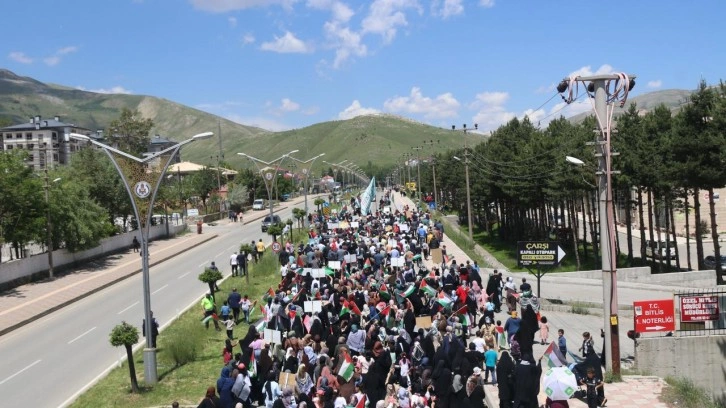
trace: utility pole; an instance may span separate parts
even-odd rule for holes
[[[422,147],[414,147],[411,149],[416,150],[416,154],[417,186],[417,195],[419,207],[422,200],[421,199],[421,190],[420,169],[420,156],[419,152],[424,148]]]
[[[217,131],[218,136],[219,154],[217,157],[217,167],[218,189],[218,193],[220,200],[219,207],[220,219],[222,219],[223,204],[223,200],[221,194],[220,168],[220,161],[224,159],[224,155],[222,145],[221,121],[218,118],[218,133]]]
[[[45,175],[44,179],[45,183],[45,196],[46,212],[47,232],[46,243],[48,254],[49,274],[49,278],[53,279],[54,275],[53,252],[52,229],[52,224],[50,207],[49,200],[49,191],[50,187],[47,163],[44,170]]]
[[[439,141],[438,139],[435,143],[433,139],[429,141],[422,144],[427,145],[432,148],[431,163],[433,176],[434,204],[434,209],[438,210],[438,199],[436,182],[435,163],[435,157],[433,153],[434,144],[437,143],[438,145]]]
[[[467,206],[468,230],[469,239],[473,246],[473,227],[471,205],[470,193],[469,170],[469,157],[470,153],[468,149],[468,145],[465,137],[464,157],[465,173],[466,188]],[[467,130],[467,125],[463,123],[463,127],[462,131],[466,136]],[[478,124],[475,124],[475,130],[478,130]],[[452,125],[452,130],[456,130],[455,125]],[[461,161],[458,157],[454,156],[455,159]]]
[[[596,117],[599,128],[596,142],[598,162],[598,190],[600,218],[600,238],[604,309],[604,326],[609,328],[605,333],[605,346],[610,358],[606,360],[606,369],[616,375],[620,375],[620,352],[616,260],[617,262],[612,187],[612,164],[611,159],[614,154],[611,151],[611,122],[615,102],[619,101],[621,107],[625,104],[629,91],[635,86],[634,77],[622,73],[615,74],[568,78],[562,81],[557,88],[558,92],[563,93],[569,89],[568,97],[562,97],[568,104],[576,99],[580,83],[587,83],[585,89],[589,97],[593,98]]]

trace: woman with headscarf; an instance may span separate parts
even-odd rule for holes
[[[451,371],[446,366],[446,360],[440,360],[436,362],[436,367],[433,373],[433,394],[436,398],[436,408],[448,408],[451,400],[452,382],[452,378]]]
[[[450,398],[453,406],[459,408],[466,398],[466,393],[464,389],[464,385],[462,382],[462,377],[460,374],[456,374],[453,378],[451,389],[452,389]]]
[[[383,400],[385,396],[385,381],[392,364],[390,354],[385,351],[381,342],[377,341],[372,348],[373,362],[369,365],[368,374],[364,376],[364,387],[369,404],[372,408],[379,401]]]
[[[272,408],[274,403],[278,398],[282,396],[282,392],[279,385],[275,379],[274,374],[268,372],[267,380],[263,386],[264,402],[266,408]]]
[[[200,403],[197,408],[221,408],[222,404],[219,398],[215,395],[215,387],[211,386],[207,388],[207,390],[204,399]]]
[[[318,389],[323,388],[323,389],[327,388],[336,389],[336,390],[340,387],[336,376],[332,374],[330,368],[326,365],[324,365],[321,370],[321,372],[316,385]]]
[[[512,408],[513,404],[512,404],[514,392],[514,378],[513,380],[515,366],[514,362],[507,351],[503,351],[500,356],[496,366],[496,371],[498,382],[498,392],[500,403],[499,408]]]
[[[531,354],[523,354],[522,359],[515,367],[514,374],[516,381],[514,389],[514,404],[519,408],[538,408],[538,397],[540,385],[541,371],[541,358],[536,365]]]
[[[298,368],[298,361],[295,353],[292,347],[288,347],[286,351],[282,372],[286,372],[293,373],[297,372]]]
[[[467,380],[465,391],[465,396],[461,401],[460,408],[484,408],[485,406],[484,402],[485,396],[484,390],[481,385],[480,386],[477,379],[474,375]]]
[[[310,376],[307,372],[304,365],[301,364],[298,368],[295,378],[295,387],[294,389],[296,398],[300,401],[306,401],[311,402],[310,397],[312,396],[312,392],[314,384]]]

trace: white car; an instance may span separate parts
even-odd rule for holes
[[[263,210],[264,208],[264,199],[257,199],[255,200],[254,201],[252,207],[253,210]]]

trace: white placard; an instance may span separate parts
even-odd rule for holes
[[[317,300],[315,301],[305,301],[304,304],[304,309],[305,313],[309,313],[320,312],[322,311],[322,301]]]
[[[312,268],[303,268],[303,270],[301,274],[303,276],[307,276],[308,274],[312,276]]]
[[[312,268],[311,271],[311,276],[314,278],[320,278],[325,277],[325,274],[324,269],[320,268]]]
[[[354,254],[348,254],[344,256],[346,263],[352,264],[357,263],[357,256]]]
[[[334,270],[340,270],[341,268],[341,262],[339,261],[329,261],[328,263],[328,267]]]
[[[400,232],[407,232],[409,231],[409,227],[408,224],[398,224]]]
[[[350,227],[355,229],[359,228],[359,222],[357,221],[353,221],[350,223]]]
[[[266,342],[276,344],[282,344],[282,339],[281,332],[277,330],[269,329],[265,329],[264,332],[264,338]]]
[[[392,268],[393,267],[403,267],[405,262],[405,260],[403,257],[399,257],[397,258],[391,258],[390,260]]]
[[[338,223],[328,222],[327,225],[329,230],[337,229],[339,224]]]

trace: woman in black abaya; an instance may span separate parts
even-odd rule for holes
[[[512,408],[512,403],[514,392],[514,387],[515,385],[513,379],[515,364],[511,357],[507,351],[503,351],[496,366],[496,374],[497,374],[499,398],[500,402],[499,408]]]

